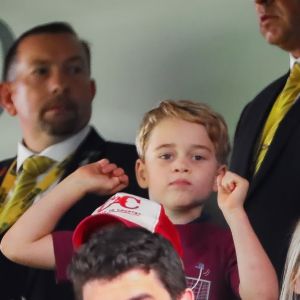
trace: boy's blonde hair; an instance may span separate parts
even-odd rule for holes
[[[189,100],[166,100],[161,102],[158,106],[152,109],[145,114],[141,123],[136,139],[136,145],[139,157],[144,160],[145,156],[145,153],[151,133],[155,126],[164,119],[169,118],[175,118],[194,123],[200,124],[204,126],[215,148],[217,161],[221,164],[226,164],[230,150],[230,146],[227,126],[222,116],[211,109],[208,105]]]
[[[294,231],[292,236],[288,252],[286,260],[282,286],[280,297],[280,300],[291,300],[296,299],[295,296],[296,298],[293,288],[292,282],[295,278],[295,276],[300,266],[300,218],[297,223]]]

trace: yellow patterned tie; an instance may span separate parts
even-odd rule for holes
[[[261,138],[260,145],[257,157],[255,169],[255,174],[260,167],[265,156],[272,141],[279,124],[282,120],[298,96],[300,92],[300,65],[297,63],[294,65],[289,77],[284,88],[278,97],[274,104],[266,122],[263,131]]]
[[[46,172],[56,161],[44,156],[31,156],[24,161],[23,165],[23,169],[17,177],[14,189],[11,194],[7,203],[3,209],[0,214],[0,233],[4,231],[12,225],[25,211],[32,203],[34,198],[36,194],[40,192],[38,189],[34,189],[36,182],[38,176]]]

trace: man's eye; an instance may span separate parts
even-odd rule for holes
[[[166,153],[161,155],[158,157],[165,160],[171,159],[172,158],[172,154]]]
[[[33,71],[33,73],[34,75],[43,76],[47,74],[48,74],[48,68],[44,67],[38,67],[37,69],[36,67]]]
[[[72,65],[68,67],[68,72],[71,74],[78,74],[82,72],[83,70],[82,66],[78,65]]]

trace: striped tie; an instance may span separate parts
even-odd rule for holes
[[[37,177],[45,172],[56,162],[48,157],[42,156],[31,156],[24,161],[23,165],[23,169],[17,177],[14,189],[11,194],[8,202],[3,209],[0,214],[0,233],[4,231],[10,227],[26,210],[32,203],[37,191],[33,190],[36,184]]]

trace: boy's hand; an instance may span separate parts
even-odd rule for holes
[[[249,184],[247,180],[243,178],[236,174],[229,171],[225,171],[227,172],[223,175],[219,175],[217,179],[218,189],[218,198],[217,196],[219,208],[221,209],[224,214],[233,212],[242,208],[245,200],[248,189]]]
[[[108,159],[101,159],[100,161],[83,166],[76,170],[71,177],[72,183],[75,189],[80,189],[84,193],[96,193],[100,195],[110,195],[115,193],[123,189],[127,186],[129,181],[127,176],[122,168],[117,167],[116,164],[110,163]]]

